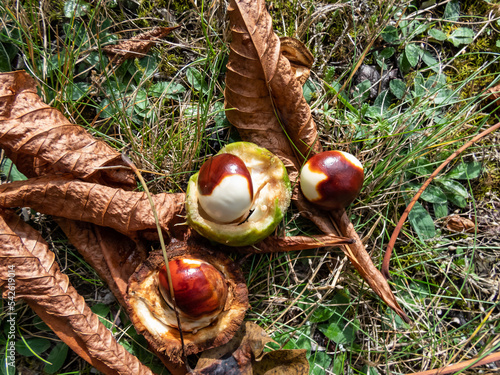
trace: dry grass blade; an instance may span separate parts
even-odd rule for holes
[[[382,265],[381,272],[387,280],[390,276],[389,271],[390,257],[400,231],[405,221],[416,202],[424,191],[432,181],[439,173],[445,167],[457,156],[480,139],[500,128],[500,122],[485,130],[471,139],[446,159],[431,175],[420,188],[406,208],[398,222],[392,234],[385,253]]]
[[[85,303],[83,299],[70,284],[67,276],[61,273],[55,259],[55,255],[48,250],[48,245],[41,239],[40,234],[26,224],[13,212],[0,210],[0,236],[2,243],[0,250],[0,260],[1,275],[6,275],[8,266],[14,267],[16,275],[16,298],[23,298],[33,309],[54,331],[61,339],[79,355],[103,373],[110,374],[152,374],[148,367],[143,365],[123,347],[117,343],[110,331],[106,329]],[[4,294],[7,290],[5,276],[0,281]]]
[[[450,366],[437,369],[420,372],[416,373],[408,374],[406,375],[440,375],[453,374],[458,372],[467,368],[476,367],[482,365],[488,364],[496,361],[500,361],[500,352],[497,352],[486,356],[481,359],[476,358],[458,363]]]

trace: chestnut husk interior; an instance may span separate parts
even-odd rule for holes
[[[248,300],[248,291],[244,277],[238,266],[226,255],[197,244],[173,241],[167,249],[169,261],[182,257],[186,257],[205,261],[213,265],[225,278],[228,288],[228,295],[224,309],[210,325],[195,332],[183,332],[184,343],[186,355],[194,354],[212,348],[223,345],[229,341],[237,331],[242,323],[249,305]],[[183,362],[180,334],[177,328],[167,327],[158,320],[163,333],[151,332],[146,325],[152,326],[151,321],[145,322],[145,317],[140,312],[142,302],[136,297],[144,293],[141,289],[142,283],[154,273],[158,273],[159,269],[165,264],[161,251],[153,251],[144,263],[139,266],[129,280],[128,291],[126,299],[130,317],[138,333],[142,334],[154,349],[167,355],[171,361],[178,363]],[[158,301],[157,295],[162,300],[159,289],[148,286],[147,292],[155,293],[153,300]],[[152,309],[157,309],[158,305],[154,301]]]

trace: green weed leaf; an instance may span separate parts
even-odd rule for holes
[[[405,84],[402,80],[398,79],[394,79],[389,82],[390,90],[394,96],[398,99],[402,99],[405,94],[406,89],[406,85]]]
[[[423,97],[426,93],[426,89],[424,83],[424,79],[421,73],[417,73],[414,79],[414,92],[415,96],[419,97]]]
[[[442,31],[438,29],[434,29],[434,28],[428,31],[429,36],[439,41],[444,41],[447,39],[447,35]]]
[[[452,34],[449,36],[448,40],[453,43],[454,46],[457,47],[463,44],[468,44],[472,43],[474,36],[475,35],[473,30],[469,28],[459,28],[455,30],[454,30]]]
[[[66,92],[67,100],[71,99],[71,100],[76,102],[81,100],[82,98],[86,96],[88,91],[89,91],[91,86],[89,83],[83,82],[79,82],[71,85],[67,86]]]
[[[446,4],[445,10],[443,16],[444,20],[454,21],[458,21],[460,14],[460,4],[458,0],[452,0]]]
[[[110,322],[107,318],[108,315],[110,311],[110,307],[107,305],[100,303],[98,303],[91,307],[91,310],[97,315],[98,315],[99,319],[104,326],[108,329],[112,327],[112,322]]]
[[[52,345],[48,339],[40,338],[29,338],[24,340],[26,341],[21,340],[17,341],[15,345],[17,353],[25,357],[29,357],[33,356],[40,355],[48,349]]]
[[[135,97],[135,99],[134,108],[136,112],[140,113],[150,107],[147,94],[145,90],[141,89],[140,89]]]
[[[332,359],[326,352],[322,351],[316,351],[309,356],[310,370],[310,375],[324,375],[329,367],[332,361]]]
[[[349,346],[351,346],[354,341],[355,335],[357,331],[357,324],[351,321],[348,321],[345,316],[349,307],[350,300],[349,295],[345,292],[339,292],[332,298],[331,303],[337,306],[330,307],[333,313],[326,323],[319,324],[318,329],[327,337],[338,344],[343,344]]]
[[[446,204],[448,201],[445,193],[438,187],[434,185],[429,185],[424,191],[421,195],[421,199],[427,202],[432,203]],[[421,184],[411,182],[409,185],[412,190],[416,193],[420,188]]]
[[[407,59],[411,66],[411,67],[415,67],[418,64],[422,51],[420,47],[413,43],[410,43],[406,45],[405,50],[405,55]]]
[[[310,103],[313,98],[316,97],[316,88],[314,84],[311,80],[307,80],[303,86],[303,95],[308,104],[309,103]]]
[[[370,92],[371,83],[369,80],[365,80],[354,87],[354,96],[353,101],[359,103],[359,104],[364,102],[369,98]]]
[[[15,362],[13,363],[8,360],[5,355],[6,354],[5,347],[2,347],[3,351],[0,351],[0,374],[3,375],[15,375],[16,373],[16,369]]]
[[[447,178],[462,180],[473,179],[477,178],[481,175],[482,165],[480,162],[472,161],[473,162],[461,163],[456,166],[449,172],[446,175]]]
[[[10,181],[20,181],[27,180],[27,177],[25,175],[18,171],[17,167],[13,164],[11,160],[5,157],[0,165],[0,175],[4,176],[6,178]]]
[[[463,185],[456,181],[449,179],[441,177],[434,180],[438,183],[445,193],[449,201],[461,208],[465,207],[467,203],[466,201],[469,196],[467,189]]]
[[[354,340],[356,331],[353,325],[348,323],[345,319],[338,317],[333,317],[328,324],[322,324],[317,327],[327,338],[338,344],[342,344],[350,347]]]
[[[433,56],[429,51],[423,51],[422,55],[422,59],[426,65],[430,67],[433,71],[438,72],[440,71],[439,63]]]
[[[447,203],[445,204],[435,203],[433,204],[434,214],[436,219],[442,218],[448,216],[448,205]]]
[[[389,43],[393,43],[397,41],[398,39],[398,33],[396,27],[392,26],[387,26],[383,31],[381,35],[385,42]]]
[[[167,82],[163,81],[152,85],[149,92],[152,96],[156,97],[160,97],[164,94],[166,98],[174,100],[182,100],[183,96],[186,91],[185,87],[178,83],[172,82]]]
[[[326,321],[335,313],[335,310],[331,308],[322,306],[319,306],[314,312],[310,318],[310,321],[313,323],[325,322]]]
[[[408,215],[409,222],[421,240],[426,240],[435,237],[436,233],[434,223],[432,218],[425,208],[417,201]]]
[[[382,58],[387,59],[391,58],[394,54],[395,53],[395,49],[392,47],[387,47],[382,50],[379,55]]]
[[[378,370],[374,367],[373,367],[366,365],[365,364],[361,370],[361,375],[379,375],[379,374]]]
[[[209,93],[209,87],[204,78],[201,72],[196,69],[192,67],[189,67],[186,71],[186,76],[188,81],[195,91],[200,93],[206,95]]]
[[[60,370],[66,360],[68,352],[68,347],[64,342],[60,342],[52,349],[47,359],[51,364],[45,364],[44,371],[49,374],[53,374]]]
[[[67,0],[64,4],[63,12],[65,17],[68,18],[81,17],[87,14],[90,8],[90,4],[82,0]]]

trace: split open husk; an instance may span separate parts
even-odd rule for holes
[[[237,142],[227,145],[219,153],[229,153],[237,156],[242,159],[249,171],[251,176],[255,194],[254,201],[250,209],[251,214],[244,221],[227,224],[217,222],[209,218],[207,214],[203,212],[198,201],[198,173],[194,174],[189,181],[186,196],[187,223],[200,234],[209,239],[230,246],[244,246],[251,245],[269,236],[280,222],[290,203],[291,195],[291,187],[286,168],[278,157],[265,149],[249,142]]]
[[[186,355],[197,353],[207,349],[222,345],[231,339],[242,323],[248,306],[248,292],[243,274],[230,258],[223,254],[198,245],[188,245],[184,242],[175,241],[168,248],[169,261],[177,259],[182,257],[201,260],[211,264],[222,274],[228,289],[227,298],[223,310],[212,323],[203,328],[197,327],[191,332],[183,330],[183,335]],[[175,319],[175,314],[165,301],[162,296],[158,286],[158,272],[165,263],[161,251],[153,251],[145,262],[140,265],[129,280],[127,302],[131,319],[138,332],[143,335],[152,346],[160,352],[164,353],[174,362],[182,362],[182,349],[179,330],[167,324],[167,320]],[[187,330],[190,323],[185,323]]]

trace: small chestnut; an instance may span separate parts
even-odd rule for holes
[[[358,195],[363,185],[364,175],[363,167],[359,160],[351,154],[340,151],[325,151],[310,158],[304,165],[301,170],[300,177],[300,183],[301,189],[305,197],[311,202],[324,209],[330,209],[338,210],[346,207],[353,202]]]
[[[228,292],[228,288],[223,276],[213,265],[198,259],[180,258],[169,262],[171,276],[176,304],[180,311],[191,318],[198,318],[204,316],[212,315],[216,316],[224,308]],[[164,264],[158,273],[160,291],[167,303],[171,304],[169,286],[167,272]]]
[[[248,212],[253,202],[253,186],[250,173],[245,164],[239,157],[228,153],[224,153],[215,156],[206,161],[202,166],[199,172],[198,182],[199,202],[200,206],[211,219],[220,223],[230,223],[240,218]]]

